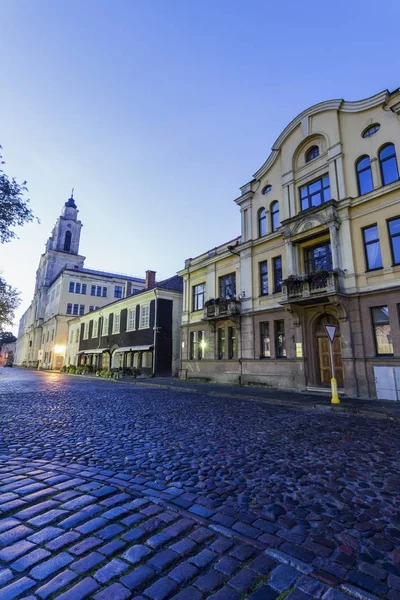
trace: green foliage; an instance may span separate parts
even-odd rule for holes
[[[65,373],[67,372],[67,367],[65,364],[64,366],[60,368],[60,372]]]
[[[4,332],[3,331],[4,326],[9,326],[13,324],[14,314],[16,310],[20,303],[20,293],[16,289],[11,286],[0,276],[0,332]]]
[[[5,344],[14,343],[17,339],[11,332],[3,331],[0,330],[0,349]]]
[[[136,380],[136,376],[137,377],[141,375],[141,373],[140,369],[139,369],[135,367],[133,368],[132,369],[132,375]]]
[[[71,374],[75,374],[76,372],[76,366],[74,365],[69,365],[67,368],[67,372]]]

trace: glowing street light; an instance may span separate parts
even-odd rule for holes
[[[66,346],[64,345],[56,345],[54,348],[55,354],[60,355],[64,355],[66,350]]]

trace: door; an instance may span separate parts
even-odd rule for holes
[[[319,361],[320,381],[322,385],[329,385],[331,380],[330,347],[329,349],[330,343],[329,338],[325,335],[318,335],[318,349]],[[335,337],[333,345],[333,355],[334,373],[338,386],[342,386],[344,379],[344,373],[342,357],[342,346],[340,337]]]

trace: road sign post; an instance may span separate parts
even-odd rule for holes
[[[324,327],[329,339],[330,344],[329,345],[330,351],[331,373],[331,388],[332,392],[331,403],[334,404],[339,404],[340,400],[338,394],[337,383],[334,372],[333,351],[333,345],[337,327],[333,325],[325,325]]]

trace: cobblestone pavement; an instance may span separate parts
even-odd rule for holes
[[[291,600],[305,600],[312,597],[333,600],[349,597],[400,599],[400,422],[312,412],[248,401],[157,389],[137,388],[115,382],[83,379],[63,375],[1,369],[0,382],[0,600],[16,598],[107,599],[133,598],[160,600],[169,598],[198,600],[203,598],[267,600],[286,595]]]

